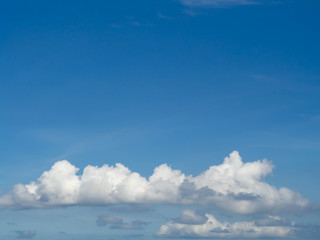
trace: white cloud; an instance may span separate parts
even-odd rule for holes
[[[78,169],[66,160],[55,163],[50,170],[43,173],[38,180],[27,185],[17,184],[9,194],[0,197],[0,207],[7,208],[46,207],[61,205],[97,205],[127,203],[133,204],[138,203],[203,204],[209,204],[234,213],[247,214],[259,212],[279,212],[287,210],[300,210],[308,206],[308,201],[295,192],[285,188],[278,189],[266,183],[264,178],[272,172],[273,167],[272,163],[266,160],[244,163],[238,153],[234,150],[220,165],[212,166],[198,176],[186,176],[179,170],[174,170],[166,164],[161,165],[155,168],[153,173],[148,179],[120,164],[113,166],[106,165],[99,167],[90,165],[83,169],[83,175],[77,175]]]
[[[257,2],[253,0],[180,0],[180,2],[184,5],[192,7],[225,7],[239,5],[248,5],[257,4]]]
[[[250,222],[246,221],[230,223],[226,222],[219,222],[213,215],[205,214],[207,220],[203,223],[186,223],[173,221],[161,226],[160,230],[156,234],[156,236],[163,237],[179,237],[183,238],[187,237],[202,238],[280,238],[294,236],[295,224],[290,222],[287,224],[282,224],[286,220],[283,220],[279,217],[273,217],[271,216],[261,221],[259,225],[254,221]],[[189,219],[192,214],[194,221],[205,216],[200,216],[189,210],[182,213],[181,219],[188,217]]]

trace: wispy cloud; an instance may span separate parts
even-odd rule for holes
[[[170,20],[173,18],[171,17],[166,15],[160,12],[158,14],[158,18],[161,19],[165,19]]]
[[[205,214],[204,216],[200,216],[191,211],[185,211],[182,214],[181,218],[186,218],[186,214],[188,218],[194,218],[195,221],[200,218],[206,218],[206,221],[202,223],[176,223],[175,221],[171,221],[166,224],[161,226],[160,230],[156,234],[156,236],[163,237],[177,237],[186,238],[184,237],[195,238],[203,237],[210,238],[275,238],[273,237],[279,238],[292,236],[294,229],[294,225],[290,223],[285,225],[277,223],[281,220],[279,217],[272,217],[270,216],[263,222],[264,224],[257,225],[254,221],[249,222],[245,222],[247,221],[231,223],[218,221],[213,215],[209,214]],[[190,212],[193,214],[191,216]]]
[[[180,0],[181,3],[186,6],[193,7],[214,7],[218,8],[223,7],[227,7],[239,5],[249,5],[258,4],[259,2],[255,0]]]
[[[113,229],[133,230],[144,229],[142,228],[150,223],[138,220],[133,220],[130,222],[125,222],[122,218],[114,217],[116,216],[111,216],[107,214],[103,215],[98,216],[96,222],[98,226],[102,227],[108,225],[110,225],[110,228]]]
[[[26,239],[30,239],[32,238],[36,235],[36,231],[34,230],[28,230],[26,231],[19,230],[15,231],[16,235],[17,238]]]
[[[101,226],[106,226],[108,224],[116,225],[124,223],[122,222],[124,221],[120,218],[112,216],[105,214],[106,215],[102,215],[98,216],[96,222],[98,226],[103,227]]]
[[[316,225],[300,225],[278,216],[270,216],[253,221],[242,221],[230,223],[231,222],[220,222],[211,214],[198,215],[194,211],[188,210],[184,210],[180,218],[176,218],[161,226],[160,230],[155,235],[159,237],[184,238],[226,238],[230,239],[249,238],[286,238],[297,237],[306,238],[310,237],[312,238],[320,236],[320,226]],[[189,219],[186,221],[182,220],[184,219]]]
[[[198,15],[198,13],[192,9],[183,9],[183,11],[182,9],[183,13],[191,17],[194,17]]]

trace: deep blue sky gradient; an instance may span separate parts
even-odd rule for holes
[[[320,165],[319,161],[320,149],[320,2],[315,0],[261,1],[261,5],[231,6],[224,8],[191,8],[173,0],[131,1],[57,1],[1,1],[0,6],[0,139],[1,147],[0,190],[6,192],[17,182],[27,183],[36,179],[56,161],[66,159],[81,169],[89,164],[94,165],[112,164],[120,162],[147,177],[152,174],[153,168],[164,162],[188,174],[197,175],[211,165],[221,163],[224,157],[234,150],[238,150],[246,162],[265,158],[272,160],[276,167],[273,176],[268,177],[268,182],[278,187],[286,186],[314,202],[319,200]],[[6,216],[18,214],[7,211]]]

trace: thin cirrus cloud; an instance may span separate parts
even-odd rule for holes
[[[22,239],[31,239],[36,235],[36,231],[34,230],[29,230],[25,231],[21,230],[17,230],[16,233],[17,236],[15,237]]]
[[[100,167],[90,165],[84,168],[82,176],[76,173],[80,170],[66,160],[56,162],[49,171],[45,171],[37,180],[26,185],[22,184],[16,184],[12,191],[0,198],[0,208],[38,208],[73,205],[99,205],[122,204],[150,204],[159,203],[166,204],[194,204],[215,206],[229,212],[241,214],[251,214],[263,212],[276,213],[287,211],[293,212],[302,211],[310,206],[309,202],[299,194],[287,188],[277,188],[265,182],[265,177],[272,173],[273,165],[269,160],[262,160],[244,163],[238,152],[234,151],[219,165],[210,166],[207,170],[196,176],[187,176],[179,170],[174,170],[166,164],[161,165],[155,168],[153,173],[148,179],[135,172],[133,172],[123,165],[118,163],[114,166],[105,165]]]
[[[186,6],[193,7],[227,7],[241,5],[251,5],[260,3],[256,0],[180,0],[181,3]]]
[[[133,220],[130,222],[126,222],[121,218],[113,216],[111,216],[107,214],[104,215],[99,215],[96,220],[97,226],[103,227],[107,225],[109,225],[111,229],[133,230],[138,230],[142,229],[147,225],[150,223],[138,220]]]
[[[159,237],[189,238],[277,238],[292,237],[296,236],[296,228],[295,223],[282,219],[277,216],[268,216],[267,218],[257,221],[244,221],[231,223],[227,222],[220,222],[212,214],[198,215],[193,211],[187,210],[182,212],[182,214],[178,221],[175,219],[160,227],[160,230],[155,235]],[[188,221],[184,221],[184,219],[188,219]],[[203,220],[199,223],[199,219]],[[204,217],[206,221],[203,221]]]

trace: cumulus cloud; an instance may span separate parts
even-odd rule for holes
[[[193,218],[195,222],[177,222],[173,220],[166,224],[161,226],[160,230],[155,235],[159,237],[198,238],[206,238],[281,238],[294,236],[295,229],[295,224],[282,219],[278,217],[269,216],[265,219],[261,220],[259,225],[253,221],[249,222],[245,221],[231,223],[218,221],[213,215],[207,214],[203,216],[199,215],[192,211],[187,210],[182,213],[181,219],[186,218],[190,219]],[[202,219],[204,216],[206,220],[204,223],[199,222],[197,223],[198,219]]]
[[[225,7],[239,5],[249,5],[256,4],[259,2],[252,0],[180,0],[180,2],[184,5],[192,7]]]
[[[26,185],[20,184],[15,185],[12,191],[6,195],[0,197],[0,207],[9,208],[48,207],[66,205],[99,205],[122,204],[147,204],[158,203],[181,204],[196,204],[213,205],[230,212],[245,214],[261,212],[279,212],[287,210],[296,211],[306,208],[309,204],[307,200],[292,190],[285,188],[278,189],[265,182],[265,177],[272,173],[273,164],[266,160],[244,163],[238,152],[234,151],[226,158],[222,164],[211,167],[197,176],[187,176],[179,170],[174,170],[166,164],[161,165],[155,168],[153,173],[148,179],[135,172],[133,172],[123,165],[119,163],[114,166],[104,165],[100,167],[90,165],[84,168],[82,176],[76,173],[80,170],[65,160],[56,162],[49,171],[45,171],[37,180]]]
[[[144,229],[142,228],[150,223],[138,220],[134,220],[130,222],[124,222],[124,220],[120,218],[106,214],[104,215],[102,215],[98,216],[96,222],[98,226],[102,227],[108,225],[110,225],[110,228],[113,229],[133,230]]]
[[[25,231],[17,230],[19,231],[16,231],[17,238],[27,239],[31,239],[32,238],[36,235],[36,231],[35,230],[31,230]]]

